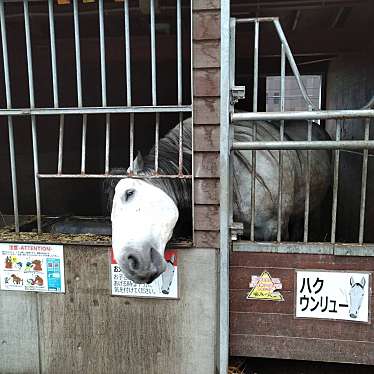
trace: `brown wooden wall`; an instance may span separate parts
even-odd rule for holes
[[[374,365],[374,327],[372,322],[369,324],[353,322],[333,321],[313,319],[294,319],[294,313],[295,269],[312,269],[372,271],[374,267],[374,259],[366,257],[344,257],[321,255],[310,255],[249,253],[237,252],[231,255],[230,274],[230,350],[232,355],[289,359],[360,363]],[[253,300],[246,300],[249,283],[252,275],[259,275],[265,270],[269,271],[272,277],[279,278],[284,286],[281,292],[285,300],[284,302]],[[374,306],[374,300],[371,295],[371,311]]]
[[[220,61],[220,2],[216,0],[195,0],[193,4],[193,103],[194,129],[194,169],[195,183],[194,187],[195,199],[194,224],[195,246],[201,248],[219,248],[219,242],[219,131]]]

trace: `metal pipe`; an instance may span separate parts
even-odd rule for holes
[[[311,156],[309,148],[307,151],[307,166],[306,175],[305,196],[304,219],[304,233],[303,240],[306,244],[308,242],[309,224],[310,199],[310,180],[311,160]],[[308,142],[312,142],[312,122],[308,120],[307,138]]]
[[[368,168],[368,149],[364,149],[363,154],[362,174],[361,189],[360,213],[359,234],[359,243],[363,245],[364,235],[365,218],[366,202],[367,178]],[[366,119],[365,124],[364,137],[365,141],[369,141],[370,131],[370,119]]]
[[[76,77],[77,91],[78,107],[82,107],[82,89],[81,72],[80,49],[80,41],[79,24],[78,5],[77,0],[73,0],[73,6],[74,28],[74,33],[75,47],[76,69]]]
[[[260,22],[274,22],[275,20],[279,20],[279,18],[277,17],[258,17],[256,18],[237,18],[236,21],[237,24],[245,23]]]
[[[126,63],[125,67],[126,73],[126,87],[127,105],[128,109],[132,105],[131,86],[131,64],[130,41],[130,30],[129,9],[128,0],[124,0],[124,16],[125,48],[125,57]],[[130,111],[130,127],[129,134],[130,148],[130,152],[129,156],[130,164],[129,168],[131,174],[133,170],[134,160],[134,111]]]
[[[220,211],[220,235],[219,268],[219,307],[218,326],[219,330],[218,335],[218,363],[219,373],[223,374],[228,372],[229,342],[229,259],[230,243],[229,236],[230,214],[230,129],[230,85],[231,80],[230,75],[230,56],[234,56],[235,51],[230,49],[230,1],[224,0],[221,3],[220,19],[221,23],[220,29],[221,37],[220,59],[221,63],[220,90],[221,103],[220,108]],[[231,38],[236,37],[231,34]]]
[[[13,207],[15,232],[19,234],[19,220],[18,197],[17,185],[16,168],[15,148],[14,141],[13,124],[12,117],[8,115],[7,119],[8,123],[8,131],[9,145],[10,159],[11,173],[12,189]],[[9,72],[8,49],[7,45],[6,28],[5,20],[4,1],[0,0],[0,19],[1,35],[2,45],[3,63],[4,73],[5,87],[6,105],[9,110],[12,107],[11,96],[10,75]]]
[[[338,148],[335,152],[334,168],[333,185],[333,193],[332,212],[331,235],[331,243],[333,244],[335,243],[336,235],[336,229],[337,207],[337,199],[339,179],[339,166],[340,152]],[[336,128],[336,142],[340,142],[341,125],[340,121],[337,121]]]
[[[259,21],[255,22],[254,47],[254,54],[253,89],[253,112],[257,112],[258,100],[258,67],[259,45]],[[256,151],[252,150],[251,158],[252,160],[252,167],[251,190],[251,222],[250,237],[253,242],[255,239],[255,203],[256,205],[255,199],[256,189],[255,191],[256,173]],[[253,122],[253,141],[256,142],[257,132],[257,122]]]
[[[149,179],[192,179],[192,175],[151,175],[139,175],[117,174],[84,174],[80,173],[74,174],[48,174],[42,173],[44,174],[38,174],[38,178],[49,179],[98,179],[117,178],[121,179],[126,178]]]
[[[106,138],[105,147],[105,172],[107,175],[110,171],[110,114],[106,114],[106,129],[105,140]]]
[[[28,1],[24,0],[23,2],[26,45],[27,63],[28,78],[29,90],[29,95],[30,107],[33,108],[35,107],[34,89],[33,78],[33,72],[32,53],[31,46],[30,23]],[[36,200],[37,222],[37,227],[38,233],[41,233],[41,214],[40,193],[40,189],[38,175],[39,172],[38,157],[37,132],[36,127],[36,118],[34,114],[31,117],[32,138],[33,154],[34,176],[35,194]]]
[[[82,131],[82,135],[81,154],[81,173],[83,174],[85,173],[86,163],[86,147],[87,127],[87,114],[84,114],[83,116]]]
[[[374,110],[370,109],[360,110],[338,110],[316,111],[311,111],[279,112],[268,112],[252,113],[248,112],[238,113],[233,113],[231,116],[231,121],[234,122],[244,121],[263,120],[295,120],[299,119],[304,120],[314,120],[337,119],[360,118],[374,117]]]
[[[301,149],[306,150],[334,150],[345,149],[349,150],[360,149],[374,149],[374,140],[366,141],[353,140],[351,141],[342,141],[338,142],[334,141],[314,141],[310,142],[306,141],[286,141],[282,142],[276,141],[267,141],[245,142],[233,142],[231,150],[250,150],[254,149],[259,150],[297,150]]]
[[[63,158],[63,154],[64,136],[64,114],[60,115],[59,132],[59,137],[58,156],[58,166],[57,170],[58,174],[61,174],[62,172]]]
[[[279,19],[275,19],[273,22],[278,34],[282,44],[285,48],[285,52],[296,80],[304,99],[308,105],[315,109],[314,105],[310,99],[303,83],[297,66],[293,56],[287,40],[283,32],[283,30],[280,24]]]
[[[279,150],[279,171],[278,194],[278,206],[277,229],[277,241],[281,243],[282,225],[282,195],[283,191],[282,187],[283,181],[283,153]],[[284,113],[285,107],[285,83],[286,63],[286,59],[285,52],[283,44],[281,46],[281,70],[280,93],[281,98],[280,101],[280,111]],[[284,140],[284,119],[280,123],[280,141],[283,142]]]
[[[181,0],[177,0],[176,9],[177,7],[177,95],[178,105],[182,105],[182,87],[183,89],[182,80],[182,36],[182,32],[181,9]],[[183,173],[183,117],[182,113],[179,113],[179,162],[178,169],[181,176]]]
[[[85,107],[79,108],[75,107],[61,108],[32,108],[10,109],[0,109],[0,116],[19,116],[42,115],[76,114],[92,114],[121,113],[167,113],[192,112],[192,105],[184,105],[180,106],[176,105],[165,105],[163,106],[131,106],[97,107]]]

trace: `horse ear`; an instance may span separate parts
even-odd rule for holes
[[[363,275],[361,282],[360,283],[362,287],[363,288],[364,288],[366,281],[364,276]]]
[[[353,277],[353,275],[350,279],[350,284],[353,288],[353,286],[355,283]]]
[[[144,169],[144,163],[142,155],[140,151],[138,151],[137,155],[133,162],[133,172],[136,173]],[[127,172],[129,172],[131,171],[130,166],[127,170]]]

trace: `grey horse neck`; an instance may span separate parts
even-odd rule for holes
[[[158,154],[158,174],[163,175],[178,175],[179,171],[179,127],[178,125],[171,130],[159,141]],[[192,184],[191,179],[181,178],[153,178],[146,181],[160,188],[170,196],[179,208],[190,208],[192,204],[191,193]],[[191,120],[190,118],[183,121],[183,175],[191,175],[192,171],[192,143]],[[154,173],[155,161],[155,147],[153,147],[147,156],[144,157],[144,169],[137,174],[141,175],[150,175]]]

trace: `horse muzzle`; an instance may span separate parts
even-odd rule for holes
[[[132,248],[125,249],[122,254],[121,258],[117,260],[119,266],[126,277],[136,283],[144,284],[145,283],[150,284],[160,275],[166,270],[166,262],[157,250],[152,247],[145,249],[140,250]]]

